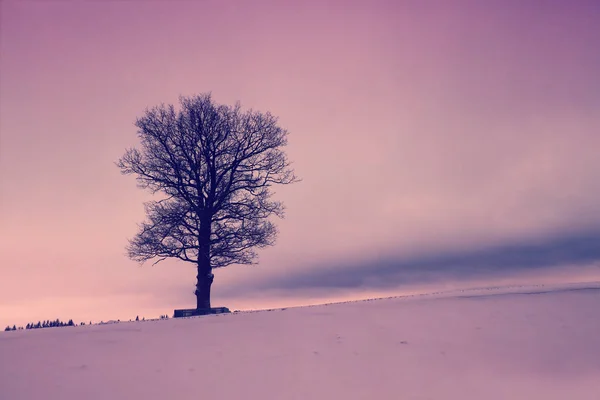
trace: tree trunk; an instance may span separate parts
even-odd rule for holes
[[[211,222],[210,218],[203,218],[200,222],[200,234],[198,238],[199,245],[197,285],[196,284],[197,309],[211,309],[210,295],[210,291],[214,278],[210,258],[210,248],[211,226]]]
[[[199,266],[198,270],[196,290],[197,304],[196,309],[207,309],[211,308],[210,292],[212,283],[214,279],[214,275],[209,271],[207,274],[204,269]]]

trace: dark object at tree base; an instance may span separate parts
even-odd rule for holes
[[[184,309],[174,310],[174,318],[178,318],[194,316],[206,315],[213,314],[230,313],[230,310],[226,307],[212,307],[214,308],[198,309]]]

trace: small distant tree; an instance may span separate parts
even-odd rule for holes
[[[15,331],[17,330],[16,325],[13,325],[12,330]]]
[[[72,319],[69,319],[68,323],[66,324],[69,326],[74,326],[74,323]]]
[[[127,250],[130,258],[142,263],[155,258],[155,264],[170,257],[192,263],[197,268],[196,303],[198,309],[211,308],[210,291],[214,276],[211,270],[234,264],[254,264],[257,257],[255,249],[273,245],[277,234],[276,226],[268,219],[273,215],[283,217],[283,203],[272,200],[271,186],[288,184],[298,181],[283,150],[287,143],[288,132],[279,126],[277,118],[270,114],[249,110],[243,112],[239,103],[232,107],[215,103],[209,93],[192,97],[180,97],[180,109],[176,111],[173,105],[162,105],[145,111],[144,115],[136,121],[142,149],[130,148],[116,164],[124,175],[135,174],[139,187],[164,195],[161,200],[145,203],[147,221],[141,224],[138,234],[130,241]]]
[[[11,331],[11,330],[10,326],[8,326],[3,330],[6,331]]]
[[[136,316],[135,321],[139,321],[139,316]]]

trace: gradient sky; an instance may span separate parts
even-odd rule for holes
[[[124,248],[144,217],[143,202],[151,197],[137,188],[133,178],[121,176],[114,163],[129,146],[137,145],[135,120],[147,106],[176,102],[178,97],[211,91],[215,101],[272,112],[290,132],[288,153],[302,182],[276,191],[288,208],[276,246],[260,252],[260,265],[217,270],[212,304],[240,308],[265,304],[282,305],[286,296],[306,299],[331,298],[431,281],[433,275],[443,282],[460,281],[489,272],[522,271],[533,276],[562,266],[561,279],[600,279],[600,21],[598,1],[273,1],[3,1],[0,8],[0,325],[57,318],[91,320],[154,316],[194,304],[194,266],[175,261],[141,267],[126,258]],[[270,291],[269,302],[255,300]]]

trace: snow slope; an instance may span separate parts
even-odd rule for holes
[[[599,400],[600,394],[600,287],[533,288],[498,288],[287,309],[190,318],[0,333],[0,400],[64,399],[279,399],[379,399],[488,399]]]

